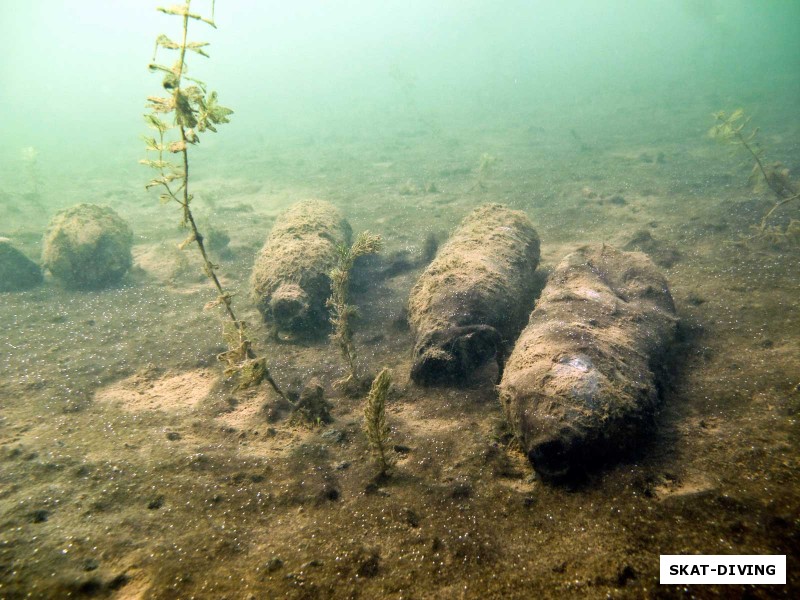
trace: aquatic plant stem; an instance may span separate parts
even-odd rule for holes
[[[800,198],[800,192],[791,196],[783,199],[774,205],[765,215],[762,220],[762,227],[764,226],[766,221],[776,210],[787,203]]]
[[[768,175],[764,166],[759,156],[750,146],[739,130],[734,134],[741,144],[752,156],[766,183],[770,188],[781,200],[776,203],[762,218],[759,228],[760,232],[766,231],[767,223],[772,214],[779,208],[792,201],[800,198],[800,192],[788,197],[784,197],[785,191],[775,185]]]
[[[779,199],[771,209],[764,214],[757,229],[757,233],[746,239],[753,239],[767,234],[774,235],[776,231],[768,229],[767,223],[776,210],[790,202],[799,199],[800,195],[785,175],[775,170],[768,172],[761,158],[761,148],[753,148],[750,143],[759,132],[757,127],[745,135],[743,132],[750,121],[750,117],[746,116],[743,110],[739,109],[729,114],[724,111],[720,111],[714,114],[718,124],[711,129],[709,133],[711,137],[721,139],[743,147],[751,156],[755,162],[754,172],[758,170],[766,184]],[[779,236],[788,233],[788,229],[783,232],[778,231]]]
[[[199,230],[189,205],[190,201],[189,190],[189,174],[188,143],[185,126],[181,123],[179,127],[182,145],[182,152],[184,172],[183,199],[184,218],[190,227],[196,243],[203,259],[206,275],[211,279],[219,294],[219,298],[222,302],[229,317],[240,334],[244,337],[244,325],[237,317],[232,308],[231,297],[223,288],[215,271],[214,265],[210,260],[204,244],[204,238]],[[178,86],[175,93],[180,89],[180,81],[183,73],[188,25],[188,14],[183,16],[183,41],[180,56],[180,74],[178,78]],[[291,403],[272,377],[269,371],[265,366],[264,378],[281,398]],[[257,356],[248,343],[246,351],[247,359],[254,360]],[[187,13],[189,8],[190,0],[186,0]]]
[[[351,271],[355,262],[358,257],[379,252],[382,248],[383,243],[380,236],[365,231],[359,234],[351,247],[343,246],[339,248],[339,255],[337,264],[330,274],[332,293],[326,304],[332,310],[330,321],[334,328],[331,338],[339,345],[342,354],[348,364],[349,370],[348,376],[338,381],[337,385],[345,387],[350,383],[359,381],[356,369],[356,351],[353,342],[353,334],[351,326],[351,319],[357,312],[355,307],[349,304],[349,285]]]
[[[782,197],[782,191],[778,189],[770,179],[762,162],[757,153],[750,146],[739,130],[733,133],[741,145],[750,153],[762,175],[764,180],[768,186],[778,197]],[[762,218],[759,228],[759,233],[763,233],[766,228],[766,224],[769,218],[776,209],[798,196],[796,195],[792,198],[784,199],[775,204]],[[751,236],[751,239],[756,236]]]
[[[740,143],[751,155],[755,161],[766,183],[774,193],[780,197],[784,197],[782,190],[778,189],[770,179],[762,162],[757,153],[751,147],[740,131],[737,131],[733,133]]]
[[[392,379],[389,368],[384,368],[373,381],[365,403],[363,428],[366,434],[372,454],[379,469],[378,477],[385,477],[393,462],[388,454],[390,428],[386,422],[386,412],[385,407],[389,389]]]
[[[228,351],[217,356],[229,364],[226,373],[237,371],[242,375],[247,372],[248,380],[239,384],[245,386],[265,380],[280,397],[294,406],[271,376],[265,358],[258,358],[253,350],[245,329],[245,323],[239,320],[232,307],[231,295],[225,291],[216,273],[215,266],[210,260],[205,244],[190,207],[192,197],[189,191],[189,167],[188,146],[198,142],[197,135],[190,129],[192,135],[187,135],[187,121],[190,127],[197,126],[196,110],[190,104],[190,93],[183,90],[181,86],[186,65],[186,49],[190,46],[188,40],[188,23],[190,18],[200,19],[214,27],[212,3],[212,20],[190,13],[191,0],[185,0],[185,6],[159,10],[168,13],[182,16],[182,40],[180,45],[159,39],[156,46],[157,51],[159,42],[169,48],[179,50],[179,59],[172,69],[165,69],[173,75],[163,87],[172,90],[171,106],[164,110],[163,99],[151,98],[155,112],[176,112],[175,121],[181,140],[170,145],[169,151],[182,153],[183,172],[169,174],[165,171],[163,158],[165,125],[156,119],[150,119],[160,132],[159,161],[160,180],[150,184],[162,184],[168,193],[167,200],[172,199],[181,205],[183,213],[183,222],[190,230],[190,235],[180,247],[195,242],[203,259],[205,273],[212,282],[218,293],[217,300],[213,304],[224,304],[225,310],[235,329],[238,340],[230,342]],[[233,111],[219,107],[212,115],[216,101],[216,92],[206,99],[204,86],[199,101],[195,95],[194,101],[199,103],[201,114],[200,132],[207,128],[216,131],[212,123],[228,122],[226,116]],[[168,183],[174,178],[182,182],[180,188],[174,192]],[[205,55],[200,49],[205,43],[193,43],[190,47]],[[176,192],[183,192],[181,197],[176,196]]]

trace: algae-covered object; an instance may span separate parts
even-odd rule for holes
[[[9,239],[0,237],[0,292],[20,291],[32,288],[41,283],[43,278],[40,267],[12,245]]]
[[[272,325],[277,331],[306,336],[326,333],[330,325],[326,302],[331,294],[330,273],[337,264],[340,248],[349,247],[352,232],[349,224],[336,207],[326,201],[308,200],[297,203],[279,216],[265,244],[256,258],[251,277],[251,288],[253,297],[266,322]]]
[[[68,289],[98,289],[117,283],[131,267],[133,235],[127,223],[110,207],[87,204],[79,204],[58,212],[50,222],[44,237],[42,260],[43,266]]]
[[[529,218],[522,212],[512,210],[498,204],[487,204],[476,209],[466,217],[412,289],[408,306],[409,322],[416,337],[411,375],[416,384],[460,383],[473,371],[495,355],[502,374],[503,343],[514,339],[522,327],[532,306],[536,285],[534,273],[539,261],[539,238]]]
[[[674,336],[677,323],[673,301],[666,280],[646,255],[638,252],[624,252],[606,245],[583,247],[564,258],[553,273],[513,350],[500,385],[500,398],[506,415],[534,468],[545,478],[558,479],[581,474],[592,464],[631,448],[651,428],[659,396],[660,365]]]

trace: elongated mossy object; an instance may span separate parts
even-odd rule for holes
[[[307,200],[296,203],[278,217],[264,245],[255,260],[250,280],[251,294],[265,321],[279,333],[283,332],[302,337],[319,337],[329,331],[329,318],[326,302],[331,295],[331,272],[337,265],[341,247],[349,247],[351,235],[350,225],[335,206],[325,201]]]
[[[425,385],[462,382],[477,368],[494,356],[502,373],[505,342],[513,340],[523,326],[532,306],[536,283],[534,275],[539,259],[539,238],[529,218],[522,212],[512,210],[498,204],[487,204],[476,209],[466,217],[417,282],[411,292],[408,306],[409,322],[416,337],[411,375],[414,382]]]
[[[666,280],[646,255],[598,245],[582,248],[564,258],[551,276],[511,354],[500,387],[500,398],[507,417],[534,468],[545,477],[557,480],[581,473],[599,461],[625,451],[637,444],[651,427],[659,396],[660,367],[676,328],[675,310]]]

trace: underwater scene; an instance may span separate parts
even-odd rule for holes
[[[6,3],[0,12],[0,470],[0,598],[212,599],[792,598],[800,588],[800,2],[772,0],[385,0],[254,0],[33,1]],[[785,555],[785,582],[662,583],[663,555]]]

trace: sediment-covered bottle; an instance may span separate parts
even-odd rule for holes
[[[421,276],[411,291],[408,307],[409,322],[416,338],[411,376],[416,383],[424,385],[463,382],[475,370],[495,356],[502,373],[504,345],[513,340],[523,326],[532,306],[536,282],[534,274],[539,262],[540,242],[532,223],[524,212],[512,210],[499,204],[486,204],[476,209],[466,217]]]
[[[266,242],[256,258],[251,277],[251,293],[265,321],[278,331],[303,336],[318,336],[328,331],[329,318],[326,303],[331,294],[330,272],[336,264],[340,247],[349,247],[352,232],[350,225],[335,206],[325,201],[307,200],[296,203],[278,217]]]
[[[607,245],[583,247],[564,258],[551,276],[509,358],[500,386],[500,398],[507,417],[534,468],[546,478],[557,479],[579,474],[593,464],[629,449],[639,442],[652,425],[659,398],[659,384],[663,360],[674,337],[677,322],[673,301],[665,278],[644,253],[621,251]]]

